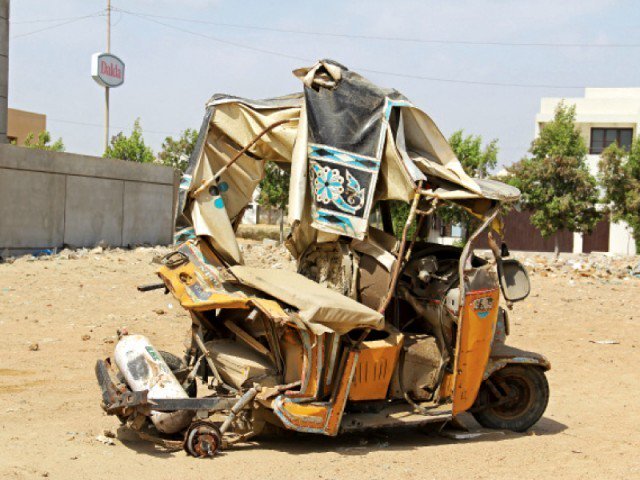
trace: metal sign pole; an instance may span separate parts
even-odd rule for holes
[[[107,86],[105,86],[105,121],[104,144],[105,153],[107,149],[109,142],[109,92],[110,88]],[[110,45],[111,37],[110,33],[111,23],[111,0],[107,0],[107,45],[106,52],[110,54]]]

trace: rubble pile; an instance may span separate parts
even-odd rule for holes
[[[262,243],[252,242],[244,242],[240,246],[246,264],[255,267],[281,269],[296,271],[297,268],[296,261],[284,245],[278,245],[278,242],[266,238]]]
[[[131,250],[141,254],[152,253],[154,260],[161,258],[172,250],[170,246],[149,246],[139,247],[130,250],[121,248],[114,248],[98,246],[93,248],[83,248],[75,249],[65,248],[59,251],[52,249],[37,251],[30,255],[14,256],[10,255],[8,251],[0,252],[0,263],[5,263],[10,264],[16,262],[50,261],[69,260],[76,260],[91,257],[110,259],[122,261],[122,253]]]
[[[617,279],[640,278],[640,262],[638,257],[629,257],[598,253],[562,255],[556,259],[553,254],[539,253],[522,253],[513,255],[524,264],[528,272],[533,275],[570,277],[571,279],[588,278],[606,280]]]

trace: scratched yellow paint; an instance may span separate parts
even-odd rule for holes
[[[476,398],[490,354],[493,335],[497,318],[499,299],[499,288],[471,293],[466,296],[460,335],[460,340],[457,363],[457,374],[455,375],[453,409],[454,415],[468,410],[473,404]]]

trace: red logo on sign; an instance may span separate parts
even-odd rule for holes
[[[113,63],[108,63],[102,59],[100,67],[100,73],[104,75],[110,76],[118,79],[122,79],[122,69],[117,64]]]

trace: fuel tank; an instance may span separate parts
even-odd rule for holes
[[[148,399],[175,399],[188,398],[188,394],[176,378],[162,357],[145,336],[139,335],[128,335],[121,338],[115,348],[114,356],[116,364],[123,375],[128,386],[134,391],[148,390]],[[152,411],[150,418],[158,431],[169,434],[179,432],[189,425],[193,416],[193,411],[162,412]]]

